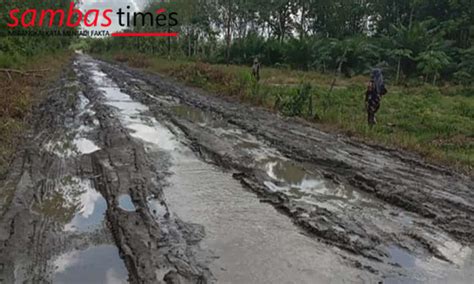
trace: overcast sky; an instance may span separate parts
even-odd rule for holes
[[[92,28],[83,27],[84,29],[103,30],[107,30],[110,32],[114,32],[123,29],[118,23],[118,17],[116,13],[120,7],[124,11],[126,11],[126,7],[130,5],[130,12],[138,11],[144,7],[150,0],[82,0],[83,3],[79,5],[80,9],[85,12],[91,9],[98,9],[102,11],[106,9],[111,9],[115,12],[109,14],[110,17],[111,15],[112,25],[106,28],[98,27],[90,27]],[[103,22],[104,20],[101,16],[99,19],[99,24]]]

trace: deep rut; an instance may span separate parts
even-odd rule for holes
[[[70,283],[208,283],[297,283],[440,282],[467,283],[474,277],[472,256],[474,199],[472,178],[424,163],[415,156],[394,150],[360,144],[342,137],[322,132],[301,121],[283,118],[263,110],[209,96],[158,76],[95,60],[79,54],[72,67],[67,70],[46,101],[36,109],[32,128],[11,167],[10,174],[0,187],[0,278],[8,283],[39,282]]]

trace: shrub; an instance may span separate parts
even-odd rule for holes
[[[285,115],[292,116],[306,115],[312,113],[312,95],[311,90],[312,88],[310,84],[306,83],[302,83],[293,93],[283,105],[283,109],[282,110]],[[304,111],[306,107],[306,112]]]

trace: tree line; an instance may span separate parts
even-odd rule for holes
[[[175,56],[184,56],[214,63],[248,64],[257,56],[264,65],[286,67],[325,72],[340,72],[348,76],[367,73],[370,67],[381,66],[393,81],[400,82],[408,78],[425,81],[435,84],[441,79],[470,85],[474,71],[473,23],[474,1],[468,0],[277,0],[210,0],[206,1],[186,0],[153,1],[142,12],[154,12],[161,7],[178,13],[179,25],[172,30],[181,34],[177,39],[140,38],[114,39],[93,43],[94,51],[104,51],[116,48],[133,48],[139,52]],[[157,31],[156,27],[146,26],[135,29]]]

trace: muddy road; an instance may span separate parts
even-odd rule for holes
[[[344,137],[322,132],[302,121],[284,118],[270,112],[205,94],[159,76],[96,60],[79,54],[55,86],[51,86],[48,97],[34,112],[31,132],[26,135],[6,178],[0,185],[0,279],[5,283],[423,283],[470,283],[474,277],[474,183],[473,179],[436,166],[426,164],[414,155],[393,150],[361,144]]]

